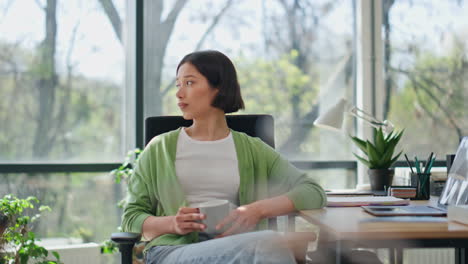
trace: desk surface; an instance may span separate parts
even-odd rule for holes
[[[416,226],[413,222],[405,228],[404,223],[390,224],[384,222],[380,223],[373,223],[371,228],[363,227],[362,220],[375,217],[365,212],[359,207],[327,207],[323,209],[300,211],[299,215],[311,223],[319,226],[321,231],[325,231],[327,235],[332,237],[337,240],[361,240],[418,239],[457,239],[464,238],[468,239],[468,225],[459,224],[455,222],[448,222],[447,224],[435,223],[426,223]],[[430,204],[426,201],[412,201],[411,205],[425,205]]]

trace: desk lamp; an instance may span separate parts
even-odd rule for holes
[[[393,131],[394,127],[392,123],[388,120],[380,121],[371,115],[351,104],[346,99],[342,98],[339,102],[323,114],[318,117],[314,122],[314,125],[318,127],[329,128],[337,130],[341,130],[343,122],[343,117],[345,113],[352,115],[365,121],[373,127],[378,128],[382,128],[382,131],[387,134]]]

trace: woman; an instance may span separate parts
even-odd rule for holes
[[[322,188],[294,167],[271,148],[260,140],[229,129],[224,115],[244,108],[235,68],[227,56],[217,51],[201,51],[186,55],[177,67],[177,99],[184,118],[193,120],[192,126],[175,130],[155,137],[141,154],[134,174],[129,181],[127,204],[124,211],[122,227],[124,231],[141,233],[149,242],[146,249],[146,263],[294,263],[292,252],[280,242],[280,236],[272,231],[245,232],[265,228],[267,218],[288,214],[297,210],[319,208],[326,204],[326,196]],[[207,217],[192,205],[214,199],[226,199],[238,206],[215,228],[225,231],[214,239],[203,231],[206,227],[200,221]]]

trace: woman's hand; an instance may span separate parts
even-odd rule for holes
[[[223,233],[216,238],[221,237],[228,236],[234,234],[241,233],[253,230],[261,219],[263,219],[263,216],[261,212],[261,202],[256,202],[248,205],[241,206],[234,210],[216,226],[216,229],[219,230],[226,226],[231,224],[231,227]]]
[[[180,207],[176,215],[172,219],[172,229],[174,234],[184,235],[192,232],[199,231],[203,231],[206,227],[205,225],[198,222],[197,221],[205,219],[207,217],[204,215],[199,213],[199,208]]]

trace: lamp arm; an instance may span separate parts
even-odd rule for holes
[[[356,107],[354,107],[349,110],[350,114],[354,116],[362,119],[366,121],[372,126],[376,128],[386,126],[388,125],[383,122],[378,120],[368,113]]]

